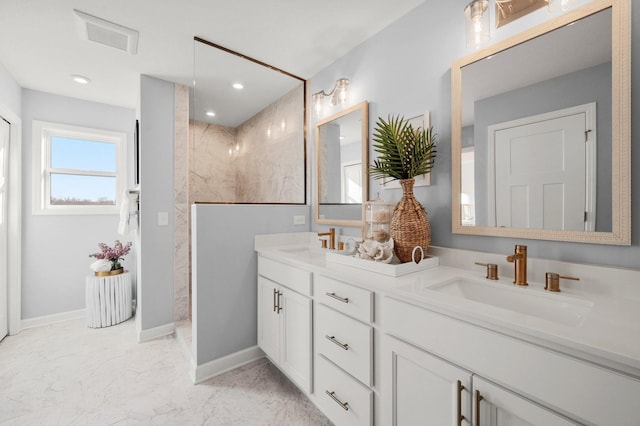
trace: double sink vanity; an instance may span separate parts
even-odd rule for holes
[[[640,424],[640,412],[636,406],[640,398],[640,303],[640,272],[529,259],[529,286],[514,286],[514,268],[503,255],[435,248],[429,250],[440,258],[440,265],[419,272],[393,277],[334,262],[313,233],[256,236],[255,247],[258,253],[258,344],[266,354],[336,425],[491,424],[574,424],[625,425]],[[544,291],[544,272],[578,275],[583,274],[579,282],[562,283],[561,292]],[[473,264],[477,261],[498,264],[499,280],[486,280],[484,270]]]
[[[324,232],[256,236],[255,248],[258,253],[258,343],[269,358],[337,425],[463,425],[640,425],[640,270],[601,267],[529,258],[521,245],[512,252],[497,254],[431,247],[428,254],[437,260],[430,268],[397,276],[385,275],[374,262],[366,269],[336,261],[335,250],[321,248],[318,238]],[[564,242],[631,246],[630,78],[631,4],[629,0],[595,0],[453,62],[451,69],[451,204],[426,188],[431,210],[451,210],[451,234],[458,234],[457,244],[467,245],[475,236],[554,241],[549,257],[570,249]],[[363,228],[363,204],[378,188],[369,188],[368,105],[366,101],[316,123],[315,224]],[[361,167],[361,197],[346,194],[337,177],[354,172],[337,166],[348,163],[350,167]],[[581,123],[574,136],[547,128],[569,114]],[[606,262],[613,252],[584,246],[591,261]],[[571,161],[578,171],[569,179],[563,173]],[[442,216],[433,216],[443,234]],[[563,151],[570,143],[580,154]],[[430,125],[426,113],[420,125]],[[505,132],[517,126],[519,134]],[[621,264],[637,268],[630,260]]]

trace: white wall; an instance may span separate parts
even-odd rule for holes
[[[463,10],[465,3],[444,1],[438,2],[427,1],[314,76],[311,81],[311,93],[332,87],[337,79],[343,77],[350,79],[351,105],[367,99],[370,103],[370,135],[379,116],[385,117],[389,114],[399,114],[410,117],[428,110],[431,114],[431,123],[438,136],[437,157],[429,188],[415,188],[416,198],[426,207],[432,227],[432,245],[507,254],[511,252],[515,243],[526,243],[530,256],[564,261],[636,268],[640,266],[640,231],[638,209],[640,198],[640,173],[632,173],[632,247],[626,247],[488,237],[455,235],[451,233],[451,125],[450,66],[454,60],[469,53],[465,45],[464,17]],[[544,8],[538,12],[509,24],[496,32],[493,42],[511,35],[553,16]],[[632,105],[640,105],[640,43],[632,43]],[[377,181],[371,181],[370,197],[379,192],[386,201],[398,201],[401,195],[400,190],[380,190]],[[632,14],[632,40],[640,40],[640,7],[634,7]],[[632,108],[632,147],[640,134],[640,109]],[[640,149],[632,149],[632,170],[640,169]],[[314,132],[308,132],[309,150],[314,161]],[[352,235],[358,235],[359,229],[344,230]],[[370,148],[370,157],[375,159],[374,152]],[[309,128],[313,129],[315,123],[311,121]],[[323,228],[316,225],[313,230]]]
[[[38,120],[117,131],[127,133],[127,158],[132,158],[135,121],[135,110],[79,100],[26,89],[22,89],[23,154],[22,167],[23,208],[22,273],[22,318],[27,319],[85,308],[85,276],[91,272],[89,265],[94,259],[89,259],[88,254],[99,251],[97,244],[103,242],[112,245],[114,240],[132,241],[133,237],[118,236],[117,231],[119,218],[117,214],[109,215],[32,215],[32,120]],[[126,257],[124,265],[126,269],[135,270],[135,252]],[[134,176],[130,170],[129,176]],[[132,184],[132,178],[127,181]]]
[[[0,61],[0,103],[15,113],[16,115],[20,115],[21,109],[21,89],[20,87],[9,73]]]

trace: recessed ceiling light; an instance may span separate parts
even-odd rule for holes
[[[206,115],[210,117],[214,117],[216,115],[215,112],[211,111],[207,111],[206,114]]]
[[[89,84],[91,80],[87,77],[80,75],[75,74],[70,77],[76,82],[84,85]]]
[[[244,88],[243,84],[239,82],[235,82],[237,83],[233,83],[232,86],[235,89],[240,90]]]

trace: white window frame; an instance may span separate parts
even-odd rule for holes
[[[127,133],[33,120],[33,214],[38,215],[80,215],[103,214],[119,214],[120,206],[122,202],[121,195],[126,187],[126,155]],[[115,172],[116,184],[116,205],[51,205],[50,200],[50,178],[52,170],[57,173],[64,170],[51,168],[51,157],[50,142],[52,136],[56,136],[116,144],[116,168]],[[115,173],[85,172],[75,169],[64,171],[74,175],[99,176],[114,176]]]

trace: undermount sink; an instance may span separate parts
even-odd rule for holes
[[[532,291],[532,289],[506,285],[502,283],[489,282],[485,280],[476,280],[462,277],[458,277],[427,287],[423,289],[450,295],[452,296],[538,318],[567,326],[576,326],[580,325],[593,306],[593,302],[588,301],[557,294],[548,294]]]
[[[327,250],[319,247],[311,247],[308,246],[304,247],[298,247],[284,248],[278,249],[282,252],[288,255],[308,260],[319,259],[324,259]]]

